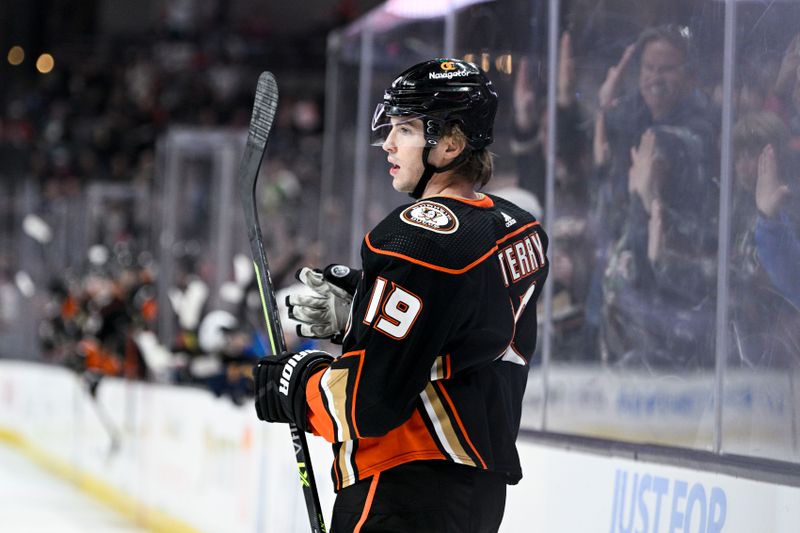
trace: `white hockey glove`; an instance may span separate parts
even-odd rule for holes
[[[312,290],[315,294],[291,294],[287,296],[286,301],[290,318],[299,322],[297,326],[297,335],[304,337],[326,339],[341,344],[348,319],[355,289],[360,278],[360,271],[354,270],[342,265],[330,265],[322,271],[305,267],[296,273],[297,279]]]

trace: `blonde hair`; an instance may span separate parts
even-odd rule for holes
[[[470,155],[453,170],[457,175],[470,181],[476,188],[480,188],[484,186],[490,181],[493,171],[493,156],[487,148],[483,148],[479,150],[474,150],[470,148],[466,136],[458,123],[451,123],[446,127],[444,136],[449,136],[464,144],[466,150],[471,150]]]

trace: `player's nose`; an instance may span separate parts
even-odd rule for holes
[[[396,151],[396,145],[393,138],[393,134],[390,133],[386,138],[382,144],[382,149],[387,152],[392,152]]]

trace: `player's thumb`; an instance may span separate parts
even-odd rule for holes
[[[320,289],[324,286],[325,282],[321,271],[307,267],[303,267],[296,274],[297,279],[305,285],[317,292],[321,292]]]

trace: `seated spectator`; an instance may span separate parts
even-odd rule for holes
[[[776,152],[772,146],[767,146],[759,159],[759,167],[756,197],[759,213],[755,233],[758,254],[772,280],[781,292],[800,310],[800,285],[798,281],[800,262],[800,220],[798,216],[797,198],[792,188],[782,182],[778,176]]]
[[[601,347],[604,359],[628,366],[665,367],[686,369],[712,365],[716,281],[716,221],[708,213],[715,213],[716,188],[703,170],[703,140],[686,128],[659,125],[642,133],[639,146],[631,151],[632,163],[629,170],[628,189],[631,195],[621,236],[611,249],[603,281],[603,302],[601,332]]]
[[[642,134],[649,128],[657,126],[672,126],[681,128],[695,136],[699,143],[698,163],[706,176],[711,176],[717,157],[717,126],[709,97],[698,88],[695,73],[695,54],[688,28],[670,25],[645,29],[640,35],[636,43],[628,46],[617,64],[609,68],[607,76],[598,92],[598,108],[596,112],[593,144],[594,176],[592,208],[592,226],[597,227],[595,268],[589,286],[586,307],[586,333],[591,339],[600,328],[600,310],[603,305],[602,277],[611,247],[621,239],[627,221],[629,194],[627,183],[633,148],[639,144]],[[622,94],[624,74],[632,62],[639,65],[637,89],[629,94]]]
[[[770,309],[769,316],[773,327],[765,333],[766,340],[773,340],[777,345],[775,349],[764,354],[761,359],[768,358],[767,362],[773,365],[790,365],[796,367],[800,362],[800,224],[798,197],[795,193],[797,176],[789,182],[781,176],[778,152],[772,145],[768,145],[759,157],[756,191],[756,202],[759,212],[755,229],[755,241],[758,258],[781,298],[774,298],[776,305]]]
[[[660,125],[682,127],[697,136],[701,144],[701,162],[707,171],[712,168],[716,152],[712,147],[716,145],[716,128],[708,96],[697,88],[691,40],[688,28],[671,25],[645,29],[635,44],[628,47],[617,65],[610,68],[607,76],[598,93],[599,108],[596,115],[594,146],[594,161],[603,189],[598,200],[598,218],[603,221],[606,233],[612,241],[620,236],[628,197],[625,179],[631,163],[631,149],[638,144],[643,133],[649,128]],[[638,88],[633,94],[621,95],[622,77],[630,62],[639,60]]]
[[[778,159],[785,161],[788,156],[787,145],[789,136],[787,128],[777,116],[767,110],[744,114],[736,123],[733,129],[733,151],[735,178],[732,199],[732,249],[737,261],[731,265],[735,273],[743,279],[749,279],[755,274],[759,267],[755,251],[754,233],[757,215],[756,194],[759,160],[763,152],[768,146],[779,152]]]
[[[791,223],[785,225],[775,218],[784,206],[789,196],[788,187],[782,184],[789,177],[780,174],[780,168],[790,168],[791,155],[788,147],[789,133],[784,123],[771,112],[762,111],[743,115],[734,126],[733,137],[735,172],[731,217],[730,299],[729,316],[733,341],[730,346],[732,361],[743,365],[764,367],[787,364],[798,353],[796,336],[791,330],[800,331],[798,310],[792,307],[792,298],[800,295],[796,288],[799,279],[796,273],[799,255],[795,255],[795,264],[791,266]],[[789,230],[789,234],[783,235],[782,230]],[[800,303],[799,297],[793,305]]]

